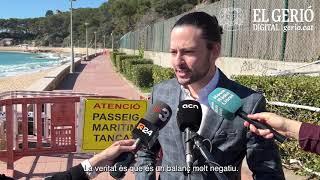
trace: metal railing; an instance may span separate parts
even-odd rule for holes
[[[109,98],[123,98],[116,96],[98,96],[94,94],[78,93],[54,91],[13,91],[9,92],[0,93],[0,111],[4,112],[0,117],[0,140],[2,140],[0,144],[0,158],[7,160],[7,169],[13,169],[14,161],[19,157],[37,154],[46,154],[74,152],[76,151],[76,136],[75,129],[77,125],[78,114],[80,106],[80,97],[86,97]]]

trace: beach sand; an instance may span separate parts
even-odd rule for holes
[[[0,92],[11,91],[25,90],[26,89],[31,85],[36,82],[40,79],[46,76],[47,74],[48,73],[54,69],[52,67],[51,69],[45,70],[38,72],[21,75],[6,77],[1,77],[0,80]]]
[[[25,74],[21,75],[5,77],[0,77],[0,92],[13,91],[25,90],[34,83],[36,82],[47,75],[47,73],[48,73],[58,67],[49,69],[45,70],[43,70],[38,72]],[[17,51],[22,52],[26,49],[25,48],[19,47],[0,47],[0,51]],[[65,48],[49,48],[45,50],[50,50],[51,52],[58,53],[64,53],[63,49],[64,50],[67,51],[67,49]]]

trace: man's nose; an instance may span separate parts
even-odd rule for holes
[[[174,58],[174,63],[177,67],[178,66],[184,63],[184,60],[182,55],[181,52],[177,52]]]

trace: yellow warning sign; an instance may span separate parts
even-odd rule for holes
[[[103,150],[110,146],[113,142],[119,140],[132,138],[131,133],[135,126],[139,121],[143,117],[147,110],[147,101],[143,100],[135,100],[113,99],[85,99],[84,104],[84,112],[82,138],[82,151],[87,151],[95,152]]]

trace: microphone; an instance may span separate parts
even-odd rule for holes
[[[178,107],[177,116],[177,121],[180,131],[185,133],[185,138],[186,148],[185,153],[186,157],[187,169],[187,174],[191,174],[192,167],[194,159],[193,158],[193,152],[192,154],[193,147],[192,132],[197,132],[199,128],[201,123],[202,113],[201,107],[199,102],[191,100],[184,100],[179,103]]]
[[[268,129],[274,134],[274,138],[280,142],[281,143],[283,143],[287,138],[279,133],[270,126],[270,125],[262,123],[258,121],[253,120],[247,117],[248,114],[241,109],[243,105],[239,96],[238,96],[233,92],[227,89],[218,87],[220,88],[217,88],[212,92],[208,95],[208,101],[211,108],[214,111],[219,115],[227,119],[232,119],[237,115],[239,116],[246,121],[261,129]]]
[[[135,142],[137,149],[133,152],[126,152],[122,153],[115,159],[114,163],[115,171],[111,171],[110,174],[113,178],[118,179],[124,177],[125,174],[129,167],[133,162],[135,158],[135,153],[144,146],[150,149],[155,142],[158,136],[160,129],[164,127],[169,120],[172,114],[171,108],[165,103],[161,101],[156,101],[149,109],[145,117],[140,119],[140,120],[135,127],[132,132],[133,138],[137,140]]]
[[[191,169],[192,171],[193,159],[193,155],[192,150],[193,144],[194,142],[195,147],[199,150],[202,155],[211,166],[221,167],[219,164],[215,163],[215,160],[213,156],[204,144],[203,141],[203,137],[197,134],[196,132],[199,128],[201,123],[202,116],[202,112],[201,107],[199,102],[191,100],[185,100],[180,102],[178,106],[177,117],[177,123],[180,130],[181,131],[185,132],[186,149],[186,153],[187,173],[190,180]],[[221,173],[214,171],[214,173],[219,180],[226,180],[228,179],[224,173]]]

